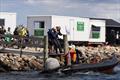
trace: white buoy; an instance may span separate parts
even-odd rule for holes
[[[46,70],[52,70],[56,69],[60,67],[59,61],[55,58],[48,58],[45,63],[45,66]]]

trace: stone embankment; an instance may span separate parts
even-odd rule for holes
[[[109,46],[105,46],[91,47],[92,46],[84,47],[86,46],[77,47],[77,49],[81,51],[83,56],[85,59],[86,60],[93,57],[94,57],[98,56],[102,59],[100,60],[112,57],[113,54],[117,55],[119,61],[120,59],[120,46],[115,46],[117,47],[113,46],[111,46],[107,45]],[[89,61],[88,60],[88,62],[89,62]]]
[[[0,53],[0,71],[22,71],[35,70],[39,70],[43,69],[43,59],[39,58],[42,56],[25,55],[22,55],[22,57],[19,56],[21,55],[10,53]],[[89,60],[97,55],[98,56],[102,59],[105,59],[111,57],[113,53],[117,55],[119,60],[120,60],[120,46],[117,47],[113,46],[100,46],[96,47],[86,46],[88,47],[82,46],[81,47],[79,46],[77,47],[76,48],[81,51],[82,55],[83,58],[79,59],[82,61],[80,61],[81,63],[84,62],[88,63],[90,62]],[[62,63],[64,64],[63,61]]]
[[[43,66],[43,60],[39,58],[41,57],[38,57],[30,55],[22,55],[22,57],[19,57],[21,56],[16,54],[10,53],[4,53],[2,54],[1,52],[0,56],[0,60],[1,64],[0,63],[1,67],[0,65],[0,71],[6,71],[4,70],[15,71],[20,71],[35,70],[41,70]]]

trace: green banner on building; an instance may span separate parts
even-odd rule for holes
[[[77,24],[77,31],[84,31],[84,22],[82,22],[78,21]]]
[[[42,29],[43,28],[39,29],[34,29],[34,36],[44,36],[44,28]]]
[[[100,32],[92,32],[92,38],[97,38],[95,39],[100,38]]]

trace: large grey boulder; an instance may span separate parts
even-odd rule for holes
[[[45,63],[45,66],[46,70],[52,70],[56,69],[60,67],[59,61],[55,58],[48,58]]]

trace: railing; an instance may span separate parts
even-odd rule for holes
[[[1,46],[6,45],[6,47],[12,47],[14,45],[19,46],[32,47],[36,47],[43,48],[44,46],[44,38],[34,37],[35,36],[26,37],[22,37],[15,35],[10,35],[11,39],[10,43],[9,41],[8,43],[5,39],[7,36],[9,39],[9,36],[3,35],[0,34],[0,44]]]
[[[0,34],[0,46],[3,47],[4,51],[3,49],[4,52],[6,48],[13,48],[13,46],[17,46],[20,50],[19,49],[20,55],[21,57],[23,53],[23,48],[26,47],[34,47],[36,50],[37,46],[39,48],[44,48],[44,38],[34,37],[33,36],[27,37],[23,37],[15,35],[11,35],[7,36],[9,35],[4,35]],[[8,50],[6,51],[15,52],[14,50],[12,51]],[[6,38],[10,39],[7,41]]]

